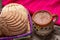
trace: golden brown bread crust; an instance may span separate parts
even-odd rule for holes
[[[14,3],[13,3],[6,5],[2,10],[0,18],[1,16],[2,20],[0,20],[5,22],[0,22],[3,24],[0,24],[0,25],[2,29],[1,29],[5,36],[10,36],[22,34],[27,31],[28,27],[27,28],[28,24],[27,21],[28,23],[28,11],[21,5]]]

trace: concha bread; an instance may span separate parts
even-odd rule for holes
[[[29,25],[27,23],[28,23],[28,11],[21,5],[16,3],[11,3],[7,5],[2,9],[1,16],[0,16],[4,22],[4,23],[2,23],[3,25],[2,25],[2,31],[4,33],[4,35],[8,36],[19,35],[19,34],[22,34],[27,31],[27,28],[28,28],[27,26]],[[4,23],[6,23],[4,24]]]

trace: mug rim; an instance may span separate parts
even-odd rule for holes
[[[50,24],[52,20],[52,16],[53,17],[49,11],[43,10],[42,10],[35,12],[32,16],[32,21],[38,25],[43,26]],[[33,20],[35,19],[33,19],[36,14],[40,12],[47,12],[51,17],[50,21],[48,23],[44,24],[40,24],[35,21]]]

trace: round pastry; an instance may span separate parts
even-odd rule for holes
[[[27,19],[28,21],[28,12],[22,5],[15,3],[11,3],[7,5],[2,9],[1,16],[1,18],[3,18],[5,24],[1,23],[3,24],[2,28],[2,32],[5,34],[3,35],[10,36],[22,34],[26,32],[28,28],[27,25],[28,27],[27,21],[28,23]]]

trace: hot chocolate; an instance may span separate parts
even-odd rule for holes
[[[41,25],[45,25],[49,23],[50,23],[50,22],[52,18],[51,14],[47,13],[49,12],[44,11],[40,11],[36,13],[35,13],[32,18],[33,18],[33,21],[38,24]]]
[[[54,23],[52,19],[52,18],[56,17],[57,20],[57,16],[55,15],[52,16],[50,13],[51,12],[43,11],[39,11],[37,12],[34,14],[33,14],[32,18],[33,22],[34,26],[33,24],[33,29],[35,33],[41,36],[45,36],[49,34],[53,31],[54,27],[53,29],[54,26]]]

